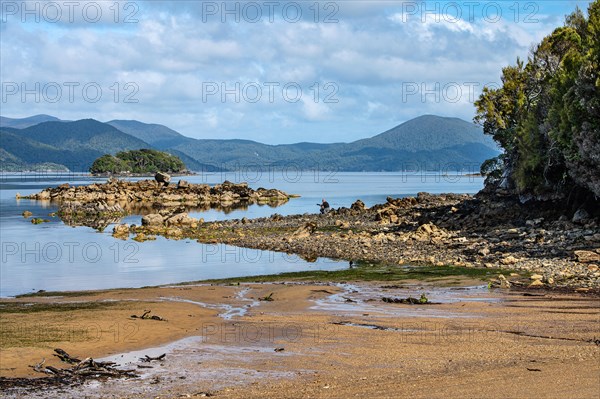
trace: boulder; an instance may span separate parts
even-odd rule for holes
[[[575,213],[572,219],[572,222],[575,223],[580,224],[584,224],[590,217],[590,216],[586,209],[582,208],[579,208]]]
[[[178,189],[189,188],[190,186],[189,182],[188,182],[185,180],[179,180],[177,184],[177,187]]]
[[[166,185],[170,182],[171,178],[171,176],[166,173],[162,172],[157,172],[155,176],[155,180],[159,183],[162,183]]]
[[[504,275],[500,274],[498,278],[500,285],[501,288],[510,288],[511,284],[510,283]]]
[[[346,221],[338,220],[335,221],[335,226],[344,229],[349,229],[350,227],[350,223]]]
[[[167,219],[165,223],[168,226],[184,226],[197,227],[198,223],[198,220],[191,217],[186,213],[184,212],[175,215]]]
[[[159,214],[149,214],[142,217],[142,225],[145,226],[155,227],[156,226],[162,226],[164,221],[162,216]]]
[[[301,226],[293,233],[293,237],[296,238],[305,238],[309,236],[316,231],[317,227],[316,223],[312,222],[306,222],[305,224]]]
[[[358,200],[354,202],[351,206],[351,209],[357,211],[364,211],[366,208],[365,204],[359,199]]]
[[[143,233],[138,233],[133,239],[133,240],[138,242],[142,242],[150,240],[156,240],[156,236],[148,235],[147,235]]]
[[[47,200],[51,198],[50,194],[47,190],[43,190],[43,191],[38,194],[37,193],[36,199],[41,200]]]
[[[448,238],[449,234],[432,223],[425,223],[417,228],[416,232],[413,234],[413,238],[420,241],[428,241],[433,239],[440,240],[438,239]]]
[[[533,281],[530,285],[529,283],[529,287],[540,287],[544,286],[544,283],[540,280],[533,280]]]
[[[500,260],[500,263],[504,265],[513,265],[517,263],[520,260],[515,257],[511,255],[508,255]]]
[[[600,262],[600,253],[584,250],[576,250],[578,251],[574,251],[574,253],[578,261],[582,263],[595,263]]]

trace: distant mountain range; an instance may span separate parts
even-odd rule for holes
[[[480,127],[460,119],[426,115],[415,118],[373,137],[349,143],[320,144],[316,143],[301,143],[281,145],[269,145],[247,140],[192,139],[162,125],[145,123],[133,120],[113,120],[105,123],[90,119],[74,121],[64,121],[50,115],[37,115],[20,119],[0,117],[0,169],[7,171],[31,170],[37,168],[66,168],[72,171],[86,171],[95,159],[106,153],[114,154],[120,151],[144,148],[159,149],[179,156],[190,170],[201,171],[271,168],[312,169],[346,171],[457,170],[478,170],[479,165],[485,160],[498,155],[499,150],[491,138],[483,134]]]
[[[62,121],[55,117],[43,114],[39,115],[17,119],[0,116],[0,127],[11,127],[21,129],[36,125],[43,122],[56,121]]]

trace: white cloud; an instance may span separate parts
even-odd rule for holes
[[[2,102],[2,115],[21,116],[36,113],[49,113],[67,119],[91,117],[107,121],[116,117],[162,123],[193,137],[235,137],[274,142],[293,142],[301,139],[325,142],[350,140],[375,134],[407,119],[426,113],[450,115],[471,119],[474,111],[466,96],[455,102],[423,100],[421,93],[405,96],[406,85],[427,85],[475,82],[481,84],[498,81],[502,67],[520,57],[526,57],[530,45],[549,33],[571,8],[570,4],[539,4],[538,23],[516,23],[507,16],[494,24],[481,18],[456,18],[452,11],[441,8],[423,21],[419,15],[407,15],[406,6],[419,2],[359,1],[334,2],[338,9],[320,9],[318,24],[314,22],[309,3],[302,3],[303,19],[296,23],[288,23],[279,15],[272,23],[264,18],[257,23],[221,23],[218,17],[203,22],[203,3],[197,1],[175,2],[137,2],[136,23],[126,24],[109,20],[111,2],[102,2],[103,19],[89,24],[82,16],[72,23],[21,23],[20,19],[12,17],[0,23],[0,61],[2,82],[34,87],[36,83],[59,82],[96,83],[102,87],[104,96],[97,102],[85,101],[80,91],[72,102],[64,95],[60,102],[34,101],[28,95],[23,102],[19,92]],[[223,100],[219,94],[205,102],[201,94],[206,82],[233,84],[257,84],[263,87],[263,95],[258,102]],[[337,103],[314,102],[311,86],[318,83],[320,101],[325,94],[322,86],[329,82],[335,83]],[[304,96],[293,104],[282,98],[281,87],[290,81],[299,84]],[[278,82],[274,101],[269,101],[264,82]],[[124,89],[127,83],[136,84],[135,102],[123,102],[133,92]],[[323,18],[333,11],[338,23],[324,23]],[[114,101],[115,84],[118,84],[118,101]],[[127,2],[120,1],[121,12]]]

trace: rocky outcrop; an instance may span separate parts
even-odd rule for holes
[[[317,224],[313,222],[308,222],[306,223],[305,223],[296,230],[292,235],[292,237],[296,239],[300,239],[308,237],[312,234],[314,233],[317,228]]]
[[[76,202],[81,204],[96,203],[119,203],[125,208],[132,204],[156,204],[163,207],[174,207],[183,205],[192,206],[231,204],[238,204],[265,203],[277,205],[287,202],[290,196],[280,190],[260,188],[256,190],[250,189],[246,183],[236,184],[226,181],[222,184],[211,186],[204,184],[193,184],[180,180],[177,186],[164,186],[157,181],[147,180],[142,180],[134,182],[112,179],[105,183],[74,187],[67,184],[52,188],[45,189],[39,193],[22,198],[63,202]]]
[[[577,260],[582,263],[600,263],[600,248],[599,248],[594,251],[581,250],[575,251],[574,250],[574,254]]]
[[[352,204],[350,209],[355,211],[362,212],[366,210],[366,206],[365,206],[364,202],[359,199]]]
[[[392,199],[367,209],[359,205],[349,208],[332,209],[327,215],[311,214],[283,216],[276,214],[266,218],[235,220],[201,223],[195,228],[186,223],[179,225],[162,223],[158,228],[143,226],[136,228],[136,233],[161,235],[173,239],[191,239],[206,243],[224,243],[239,246],[297,254],[306,259],[324,257],[400,264],[475,267],[500,270],[507,275],[491,283],[500,287],[534,288],[573,287],[582,290],[600,290],[600,269],[598,265],[600,238],[597,221],[591,217],[585,224],[573,224],[569,218],[557,216],[557,210],[531,207],[509,198],[501,201],[492,201],[467,195],[448,194],[434,195],[421,193],[415,197]],[[178,210],[174,213],[163,213],[163,221],[185,212]],[[186,214],[176,218],[186,221]]]
[[[437,241],[439,242],[446,238],[450,237],[450,234],[432,223],[426,223],[418,227],[416,232],[410,237],[419,241]]]

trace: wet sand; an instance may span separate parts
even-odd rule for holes
[[[51,354],[54,348],[62,348],[73,356],[112,360],[141,374],[140,379],[93,381],[78,387],[29,392],[10,390],[1,393],[5,397],[161,397],[204,397],[207,393],[224,398],[316,397],[321,398],[372,397],[440,397],[598,398],[600,391],[600,347],[594,340],[600,339],[600,304],[598,298],[576,294],[530,293],[486,289],[481,282],[464,280],[461,287],[440,287],[410,280],[397,287],[387,282],[333,284],[311,283],[277,283],[226,285],[198,285],[89,292],[77,296],[1,299],[1,322],[0,377],[41,377],[29,367],[44,358],[50,366],[67,367]],[[434,305],[408,305],[383,303],[381,297],[419,297],[424,292]],[[141,315],[146,309],[168,321],[131,319],[132,314]],[[157,356],[166,352],[165,360],[147,363],[138,360],[145,355]],[[273,302],[258,300],[272,293]]]

